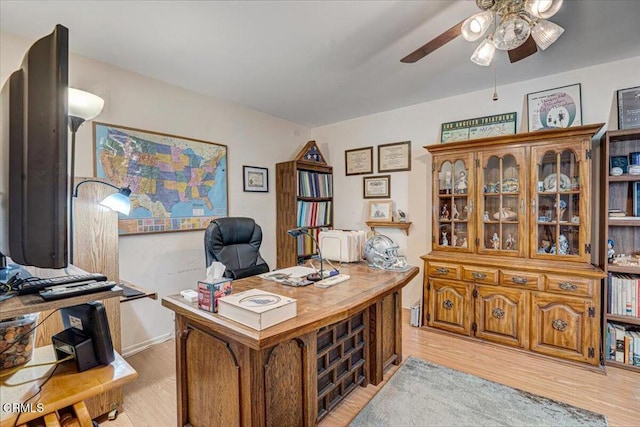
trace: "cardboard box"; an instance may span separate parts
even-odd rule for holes
[[[199,281],[198,284],[198,308],[211,312],[218,312],[218,302],[220,298],[226,295],[230,295],[232,292],[232,279],[226,278],[214,283]]]
[[[262,330],[279,323],[294,317],[297,315],[297,300],[257,289],[252,289],[220,298],[219,303],[219,314],[237,322],[257,330]]]

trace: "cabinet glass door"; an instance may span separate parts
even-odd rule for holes
[[[480,165],[480,180],[478,199],[479,203],[476,217],[481,225],[478,232],[478,253],[489,254],[499,254],[505,256],[524,256],[525,243],[526,237],[524,232],[525,228],[525,154],[524,149],[496,150],[478,153]]]
[[[434,194],[437,194],[436,204],[433,208],[434,225],[433,229],[434,237],[434,249],[468,252],[473,251],[473,233],[472,220],[473,198],[470,192],[474,187],[471,167],[472,163],[472,154],[462,158],[434,158]]]
[[[586,149],[583,144],[577,143],[552,148],[533,148],[532,155],[536,160],[532,188],[533,197],[531,201],[532,208],[533,238],[531,248],[531,256],[535,258],[559,258],[588,261],[588,254],[585,246],[589,232],[584,220],[588,215],[586,204],[588,186],[582,186],[581,179],[585,175],[586,161],[584,153]]]

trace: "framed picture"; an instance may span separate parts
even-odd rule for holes
[[[228,216],[228,196],[227,145],[104,123],[93,122],[95,177],[104,178],[118,187],[130,186],[132,210],[129,216],[120,215],[118,222],[119,235],[125,235],[206,229],[211,219]]]
[[[629,160],[627,156],[610,156],[610,170],[615,167],[618,167],[622,169],[622,173],[626,173],[628,172],[628,168]]]
[[[640,86],[618,90],[617,93],[618,117],[618,129],[623,129],[640,128]]]
[[[637,217],[640,217],[640,182],[638,181],[637,181],[633,183],[633,215]]]
[[[369,201],[368,220],[373,221],[392,221],[392,207],[393,203],[390,199],[389,201]]]
[[[516,133],[517,112],[500,114],[495,115],[444,123],[441,126],[441,143],[460,141],[488,137],[512,134]]]
[[[527,93],[528,125],[529,132],[543,129],[564,128],[578,126],[582,125],[581,98],[581,83],[571,85],[528,94]]]
[[[363,177],[363,198],[367,199],[374,198],[390,198],[390,175],[382,175],[380,176],[373,176]]]
[[[409,141],[379,145],[378,148],[378,172],[411,171],[411,142]]]
[[[373,147],[367,147],[349,150],[345,150],[345,170],[347,176],[352,175],[369,174],[373,173]]]
[[[243,166],[243,190],[246,192],[268,192],[268,169],[266,168],[250,166]]]

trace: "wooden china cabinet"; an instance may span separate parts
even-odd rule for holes
[[[603,271],[591,264],[592,197],[591,184],[591,141],[603,124],[566,128],[425,146],[433,157],[433,226],[432,252],[424,256],[424,275],[423,324],[428,327],[515,347],[536,353],[594,365],[600,364],[600,293]]]

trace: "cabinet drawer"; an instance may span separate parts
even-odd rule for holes
[[[492,269],[480,267],[462,266],[462,274],[463,280],[472,282],[476,283],[487,284],[497,284],[499,275],[497,269]]]
[[[518,271],[504,270],[500,270],[500,284],[508,286],[512,286],[525,289],[542,290],[544,280],[543,276],[534,273]]]
[[[567,295],[586,296],[593,296],[594,284],[592,280],[571,278],[564,276],[559,276],[547,275],[547,280],[546,291],[554,293],[559,293]]]
[[[446,278],[460,280],[460,266],[455,264],[441,263],[429,263],[429,276],[433,277],[442,278]]]

